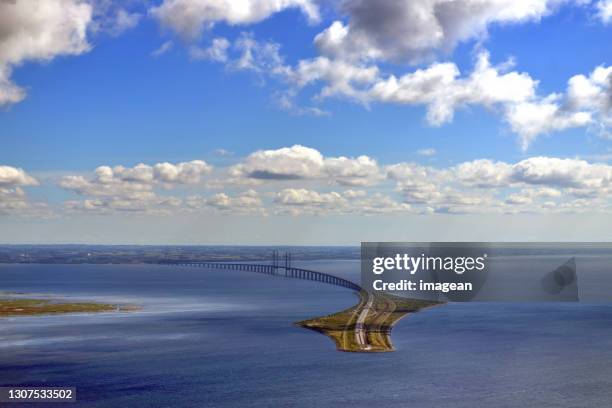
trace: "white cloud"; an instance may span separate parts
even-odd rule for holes
[[[437,172],[435,169],[426,167],[413,163],[400,163],[391,165],[385,167],[388,179],[399,181],[432,179],[436,177]]]
[[[375,160],[367,156],[360,156],[356,158],[342,157],[324,157],[318,150],[299,145],[272,150],[262,150],[252,153],[242,162],[230,168],[230,175],[234,178],[248,178],[258,180],[327,180],[331,182],[347,186],[365,186],[375,184],[383,178],[378,165]]]
[[[341,194],[348,199],[352,199],[359,198],[367,196],[367,192],[364,190],[354,190],[350,189],[342,192]]]
[[[320,86],[313,100],[320,103],[326,98],[337,97],[349,99],[367,106],[378,102],[422,106],[427,108],[427,121],[430,125],[439,126],[452,121],[457,110],[474,106],[482,107],[502,116],[513,132],[517,134],[521,148],[525,150],[539,135],[580,127],[596,128],[602,135],[612,137],[611,127],[612,83],[611,67],[598,67],[589,75],[576,75],[569,80],[567,92],[541,95],[537,92],[539,82],[527,73],[514,70],[514,61],[510,59],[501,64],[492,64],[488,51],[482,51],[477,55],[474,67],[471,72],[462,73],[454,62],[437,62],[404,74],[386,74],[373,62],[325,56],[299,60],[295,65],[288,65],[280,53],[280,45],[272,42],[258,42],[250,33],[244,33],[232,44],[226,39],[215,39],[209,48],[192,48],[192,56],[223,62],[229,69],[253,71],[263,78],[273,78],[286,85],[286,89],[275,94],[281,108],[299,114],[323,115],[329,113],[316,106],[302,108],[295,102],[301,91],[310,86]]]
[[[529,188],[523,189],[516,193],[510,194],[506,199],[506,204],[517,205],[529,205],[534,203],[534,201],[541,199],[556,199],[562,196],[562,192],[554,188],[544,187],[539,188]],[[553,201],[547,201],[542,205],[551,206],[557,206]]]
[[[484,212],[490,212],[489,208],[493,200],[490,194],[472,189],[485,184],[493,190],[491,170],[487,169],[489,161],[484,160],[473,163],[465,163],[455,167],[444,169],[428,167],[413,163],[400,163],[386,167],[388,179],[396,181],[395,190],[401,194],[405,202],[414,206],[413,211],[422,212],[441,212],[464,213],[479,208]]]
[[[612,181],[612,166],[604,164],[593,164],[583,160],[573,159],[564,159],[548,157],[533,157],[519,162],[513,165],[511,176],[513,180],[533,185],[543,185],[557,187],[569,187],[585,189],[600,189],[600,192],[606,194],[609,187]]]
[[[598,66],[587,76],[581,75],[577,75],[569,79],[566,100],[566,104],[575,111],[580,111],[587,112],[593,116],[595,124],[600,135],[609,138],[612,133],[610,130],[612,127],[612,66]]]
[[[112,26],[111,33],[116,36],[117,36],[137,26],[139,22],[142,17],[139,13],[131,13],[123,9],[119,9],[115,16],[114,23]]]
[[[0,59],[0,105],[7,105],[21,101],[25,96],[25,91],[13,83],[10,78],[12,68],[28,61],[48,61],[60,55],[78,55],[88,51],[90,47],[87,38],[87,29],[92,20],[92,6],[78,0],[32,0],[28,1],[0,1]]]
[[[482,159],[469,162],[462,163],[450,169],[445,180],[456,181],[463,185],[484,189],[491,188],[502,188],[526,186],[530,187],[541,186],[536,190],[529,190],[532,197],[537,193],[537,197],[558,197],[559,188],[569,189],[590,190],[607,196],[612,183],[612,166],[606,164],[585,162],[585,160],[539,156],[525,159],[513,164]]]
[[[316,37],[315,42],[323,54],[343,59],[380,59],[416,63],[432,57],[439,52],[450,52],[458,43],[484,36],[489,26],[495,24],[513,24],[539,20],[553,12],[556,6],[567,1],[559,0],[475,0],[392,0],[388,1],[366,0],[347,0],[341,3],[341,11],[347,15],[347,24],[337,21]]]
[[[95,169],[93,176],[89,178],[79,175],[63,176],[59,183],[60,187],[86,197],[84,201],[71,200],[66,203],[66,208],[71,211],[92,211],[101,213],[119,211],[163,213],[169,209],[179,206],[181,202],[179,198],[158,195],[155,191],[155,187],[161,187],[166,189],[173,188],[179,185],[196,184],[200,182],[202,177],[212,172],[212,166],[200,160],[173,164],[165,162],[156,164],[152,166],[141,163],[133,167],[115,166],[101,166]]]
[[[133,167],[115,166],[101,166],[95,169],[93,178],[88,179],[82,176],[64,176],[60,182],[60,186],[83,195],[103,196],[126,195],[152,190],[153,186],[157,184],[167,187],[172,187],[178,184],[194,184],[199,183],[202,177],[212,171],[212,166],[201,160],[193,160],[195,161],[173,164],[166,162],[156,164],[152,166],[141,163]]]
[[[521,148],[525,151],[532,141],[539,135],[572,128],[587,126],[592,122],[592,117],[590,113],[581,111],[577,112],[564,109],[557,103],[558,95],[553,95],[540,101],[530,102],[525,102],[509,106],[507,110],[506,119],[510,125],[513,131],[519,135]]]
[[[0,215],[7,215],[23,217],[30,217],[47,218],[52,216],[53,212],[46,203],[38,202],[31,202],[28,198],[24,190],[19,187],[5,188],[0,185]]]
[[[588,162],[584,160],[547,157],[533,157],[514,163],[508,163],[483,159],[461,163],[449,168],[431,168],[412,163],[400,163],[386,167],[388,179],[395,181],[395,190],[401,194],[406,202],[412,204],[417,208],[431,208],[437,212],[450,212],[455,213],[526,212],[550,210],[567,212],[579,208],[576,203],[568,205],[576,199],[583,200],[581,205],[587,202],[592,211],[607,211],[610,207],[609,201],[612,196],[612,166],[605,164]]]
[[[453,168],[452,171],[456,177],[461,183],[466,185],[484,188],[506,186],[512,171],[512,166],[503,162],[497,162],[485,159],[480,159],[469,162],[465,162]]]
[[[245,25],[259,22],[278,12],[291,8],[298,8],[305,14],[310,22],[315,22],[319,20],[319,13],[316,4],[310,0],[175,0],[164,0],[162,4],[150,9],[150,13],[157,18],[163,27],[173,30],[184,38],[193,40],[199,37],[205,29],[211,27],[218,22],[222,22],[232,25]]]
[[[154,177],[161,182],[168,183],[193,184],[198,183],[203,175],[209,174],[212,170],[212,166],[201,160],[194,160],[189,162],[184,162],[176,164],[172,164],[167,162],[155,164],[154,169]]]
[[[341,193],[333,191],[329,192],[320,192],[303,188],[299,189],[289,188],[276,193],[274,201],[277,205],[276,214],[289,214],[295,216],[304,215],[355,214],[364,215],[398,213],[410,213],[414,211],[409,204],[399,202],[388,196],[378,193],[368,196],[366,192],[357,192],[350,190]]]
[[[211,60],[217,62],[227,62],[228,58],[227,51],[231,44],[226,38],[221,37],[217,38],[214,38],[210,46],[206,48],[202,48],[194,46],[190,48],[190,54],[192,58],[197,59],[206,59]]]
[[[116,37],[136,27],[142,18],[142,14],[135,12],[131,12],[123,8],[116,5],[110,1],[93,1],[94,6],[94,20],[91,29],[94,33],[105,33],[111,36]]]
[[[244,162],[235,166],[230,170],[232,175],[248,177],[256,179],[269,180],[282,180],[303,179],[320,177],[323,168],[324,160],[323,155],[317,150],[299,145],[295,145],[291,147],[287,147],[275,150],[262,150],[254,152],[247,157]]]
[[[354,213],[366,215],[386,214],[397,213],[402,214],[415,213],[416,211],[407,203],[399,202],[391,197],[380,193],[376,193],[359,201],[358,201],[353,204],[351,212]],[[430,212],[429,208],[425,208],[420,211],[425,213]]]
[[[493,111],[498,110],[506,115],[514,130],[518,133],[524,146],[539,134],[552,130],[584,125],[587,118],[585,113],[569,113],[565,116],[561,114],[560,108],[549,114],[554,119],[546,122],[547,128],[540,122],[534,124],[529,113],[536,107],[545,107],[546,100],[540,101],[537,96],[538,81],[531,78],[527,73],[511,71],[513,64],[511,60],[499,65],[491,65],[488,52],[481,52],[478,56],[473,71],[467,75],[462,75],[454,63],[434,63],[429,66],[400,76],[392,75],[384,76],[376,66],[323,57],[300,61],[294,68],[283,66],[282,73],[295,88],[300,89],[308,85],[319,82],[323,84],[318,96],[319,99],[335,96],[348,98],[367,105],[374,102],[379,102],[423,106],[427,106],[427,123],[436,126],[451,122],[457,109],[472,106],[482,106]]]
[[[309,60],[301,60],[289,76],[289,80],[298,88],[302,88],[313,83],[322,82],[325,84],[319,94],[320,98],[335,96],[343,96],[364,102],[368,102],[367,87],[375,81],[379,75],[379,69],[374,66],[368,66],[353,64],[340,60],[323,57],[319,57]]]
[[[427,67],[399,76],[391,75],[384,77],[376,66],[367,66],[360,63],[353,64],[342,61],[318,57],[312,60],[301,61],[292,72],[291,80],[299,88],[316,81],[325,81],[319,97],[343,96],[365,104],[379,102],[426,106],[428,123],[437,126],[450,122],[456,110],[464,107],[479,106],[501,113],[513,132],[517,134],[522,149],[526,150],[532,141],[540,135],[573,128],[596,125],[601,134],[609,137],[612,124],[612,67],[598,67],[589,76],[577,75],[569,80],[567,93],[541,96],[537,93],[538,82],[527,73],[510,70],[513,65],[512,60],[497,66],[491,65],[488,52],[481,52],[470,75],[462,76],[455,63],[435,63]]]
[[[597,3],[598,16],[604,24],[608,24],[612,22],[612,0],[599,0]]]
[[[331,206],[337,209],[341,206],[346,205],[346,199],[340,194],[336,192],[323,193],[319,193],[315,191],[306,189],[284,189],[276,194],[275,202],[282,205],[303,206]]]
[[[414,204],[425,204],[436,201],[440,198],[442,194],[439,190],[444,178],[444,172],[431,167],[427,167],[413,163],[399,163],[385,167],[387,178],[396,182],[396,191],[398,191],[403,195],[406,202]]]
[[[416,105],[427,105],[427,121],[433,125],[439,125],[451,121],[457,108],[470,105],[477,105],[492,108],[496,106],[527,101],[534,97],[537,84],[527,73],[507,72],[508,64],[496,67],[490,64],[488,53],[480,53],[474,71],[467,77],[461,78],[460,73],[456,65],[452,63],[437,63],[425,68],[397,77],[392,75],[385,79],[378,80],[372,87],[370,93],[370,98],[377,101]]]
[[[145,213],[151,215],[169,215],[182,204],[182,200],[175,197],[161,197],[151,192],[142,192],[129,196],[115,196],[96,198],[91,198],[80,201],[78,200],[69,200],[64,203],[64,209],[69,213],[81,213],[112,214],[117,212],[130,213]]]
[[[163,43],[156,49],[151,52],[151,56],[154,57],[159,57],[169,52],[174,46],[174,42],[170,40]]]
[[[219,193],[205,199],[199,195],[187,197],[184,202],[189,210],[201,210],[206,208],[210,208],[224,213],[239,214],[254,214],[265,215],[267,214],[262,201],[260,194],[252,189],[233,195],[229,195],[225,193]]]
[[[26,193],[21,187],[30,186],[39,186],[38,180],[26,173],[23,169],[2,165],[0,168],[0,215],[30,216],[45,217],[52,215],[51,211],[45,203],[30,201]]]
[[[27,186],[34,186],[38,185],[38,181],[36,179],[29,175],[22,169],[9,166],[0,166],[0,187]]]
[[[280,54],[280,44],[268,41],[264,42],[260,42],[255,39],[252,33],[243,32],[233,44],[234,50],[238,53],[238,57],[231,60],[228,64],[229,68],[240,71],[252,71],[263,76],[277,76],[283,78],[288,75],[290,68],[284,64],[283,58]],[[225,47],[228,44],[220,44]],[[215,46],[213,41],[213,47]]]
[[[377,161],[367,156],[363,155],[356,158],[340,157],[336,157],[326,158],[324,162],[324,170],[327,175],[341,185],[350,186],[365,186],[375,184],[382,178]]]
[[[75,175],[61,177],[60,186],[79,195],[82,199],[72,199],[63,204],[67,213],[86,212],[100,214],[131,213],[164,215],[198,211],[212,211],[230,214],[266,215],[270,214],[311,215],[376,214],[469,213],[476,214],[495,213],[608,211],[612,209],[612,165],[594,163],[579,159],[547,157],[532,157],[512,163],[482,159],[461,163],[448,167],[434,167],[411,163],[398,163],[382,167],[368,156],[348,157],[326,157],[315,149],[297,145],[280,149],[256,151],[237,165],[224,168],[211,175],[212,168],[203,161],[177,163],[139,164],[133,167],[117,166],[99,166],[91,176]],[[7,166],[0,166],[0,213],[43,215],[52,213],[47,205],[28,201],[22,186],[37,186],[37,181],[23,170]],[[231,178],[221,178],[225,174],[245,181],[254,180],[259,182],[257,189],[236,192],[237,183]],[[196,194],[214,188],[223,188],[222,192],[211,195],[184,195],[195,190]],[[178,190],[179,196],[167,195],[166,190],[188,185]],[[337,189],[341,185],[359,185],[360,189]]]
[[[22,101],[26,96],[26,91],[11,81],[11,67],[0,65],[0,106],[7,106]]]

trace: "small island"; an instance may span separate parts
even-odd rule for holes
[[[359,293],[359,300],[358,304],[348,309],[330,315],[297,322],[296,325],[324,334],[334,341],[338,350],[348,352],[389,352],[395,350],[391,340],[391,330],[398,321],[405,316],[427,308],[444,304],[441,302],[404,298],[382,293],[371,293],[361,289]]]
[[[76,313],[124,312],[139,310],[139,307],[131,305],[122,305],[88,302],[69,302],[60,299],[42,298],[28,298],[14,295],[0,294],[0,318],[7,317],[50,315]]]

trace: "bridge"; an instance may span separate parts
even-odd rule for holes
[[[206,268],[225,269],[253,272],[282,277],[313,281],[347,288],[355,291],[360,292],[362,288],[353,282],[327,273],[300,268],[293,267],[291,264],[291,254],[287,252],[284,255],[284,263],[281,264],[279,253],[275,250],[272,255],[272,264],[244,263],[234,263],[217,261],[215,262],[192,262],[176,261],[164,262],[164,264],[171,265]]]
[[[272,262],[268,264],[260,263],[212,262],[202,262],[170,261],[163,264],[180,266],[236,270],[260,273],[275,276],[313,281],[347,288],[358,292],[359,303],[351,308],[334,314],[298,322],[298,325],[324,334],[333,340],[339,350],[355,352],[381,352],[394,350],[390,336],[391,330],[397,321],[406,315],[438,303],[394,297],[365,291],[357,284],[346,279],[322,272],[293,267],[291,263],[291,254],[286,252],[282,264],[279,252],[275,250],[272,255]]]

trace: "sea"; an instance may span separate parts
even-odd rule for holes
[[[83,407],[522,407],[612,407],[612,302],[488,302],[450,303],[409,315],[392,330],[395,353],[350,353],[337,351],[332,341],[319,333],[296,326],[295,322],[340,311],[355,304],[358,297],[350,290],[325,284],[247,272],[161,265],[84,265],[0,264],[0,291],[71,300],[133,304],[142,308],[133,312],[0,318],[0,386],[76,387],[77,401],[70,406]],[[359,282],[360,260],[326,260],[298,261],[297,266],[334,274]],[[45,403],[11,404],[6,406],[59,406]]]

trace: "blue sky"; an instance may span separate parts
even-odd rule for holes
[[[612,37],[612,1],[529,0],[525,2],[499,1],[395,0],[384,6],[373,0],[244,2],[244,9],[223,0],[108,1],[50,0],[44,9],[41,2],[0,3],[0,26],[7,27],[0,35],[0,221],[2,242],[206,243],[356,243],[366,239],[497,239],[499,226],[515,220],[505,239],[607,239],[611,177],[612,75],[609,44]],[[224,230],[216,236],[202,236],[187,230],[191,228]],[[580,234],[572,225],[585,217],[596,219]],[[551,236],[549,225],[560,222],[568,227]],[[274,230],[288,222],[297,226],[280,234]],[[523,238],[524,225],[541,226]],[[449,234],[448,223],[461,225]],[[420,11],[429,17],[415,20]]]

